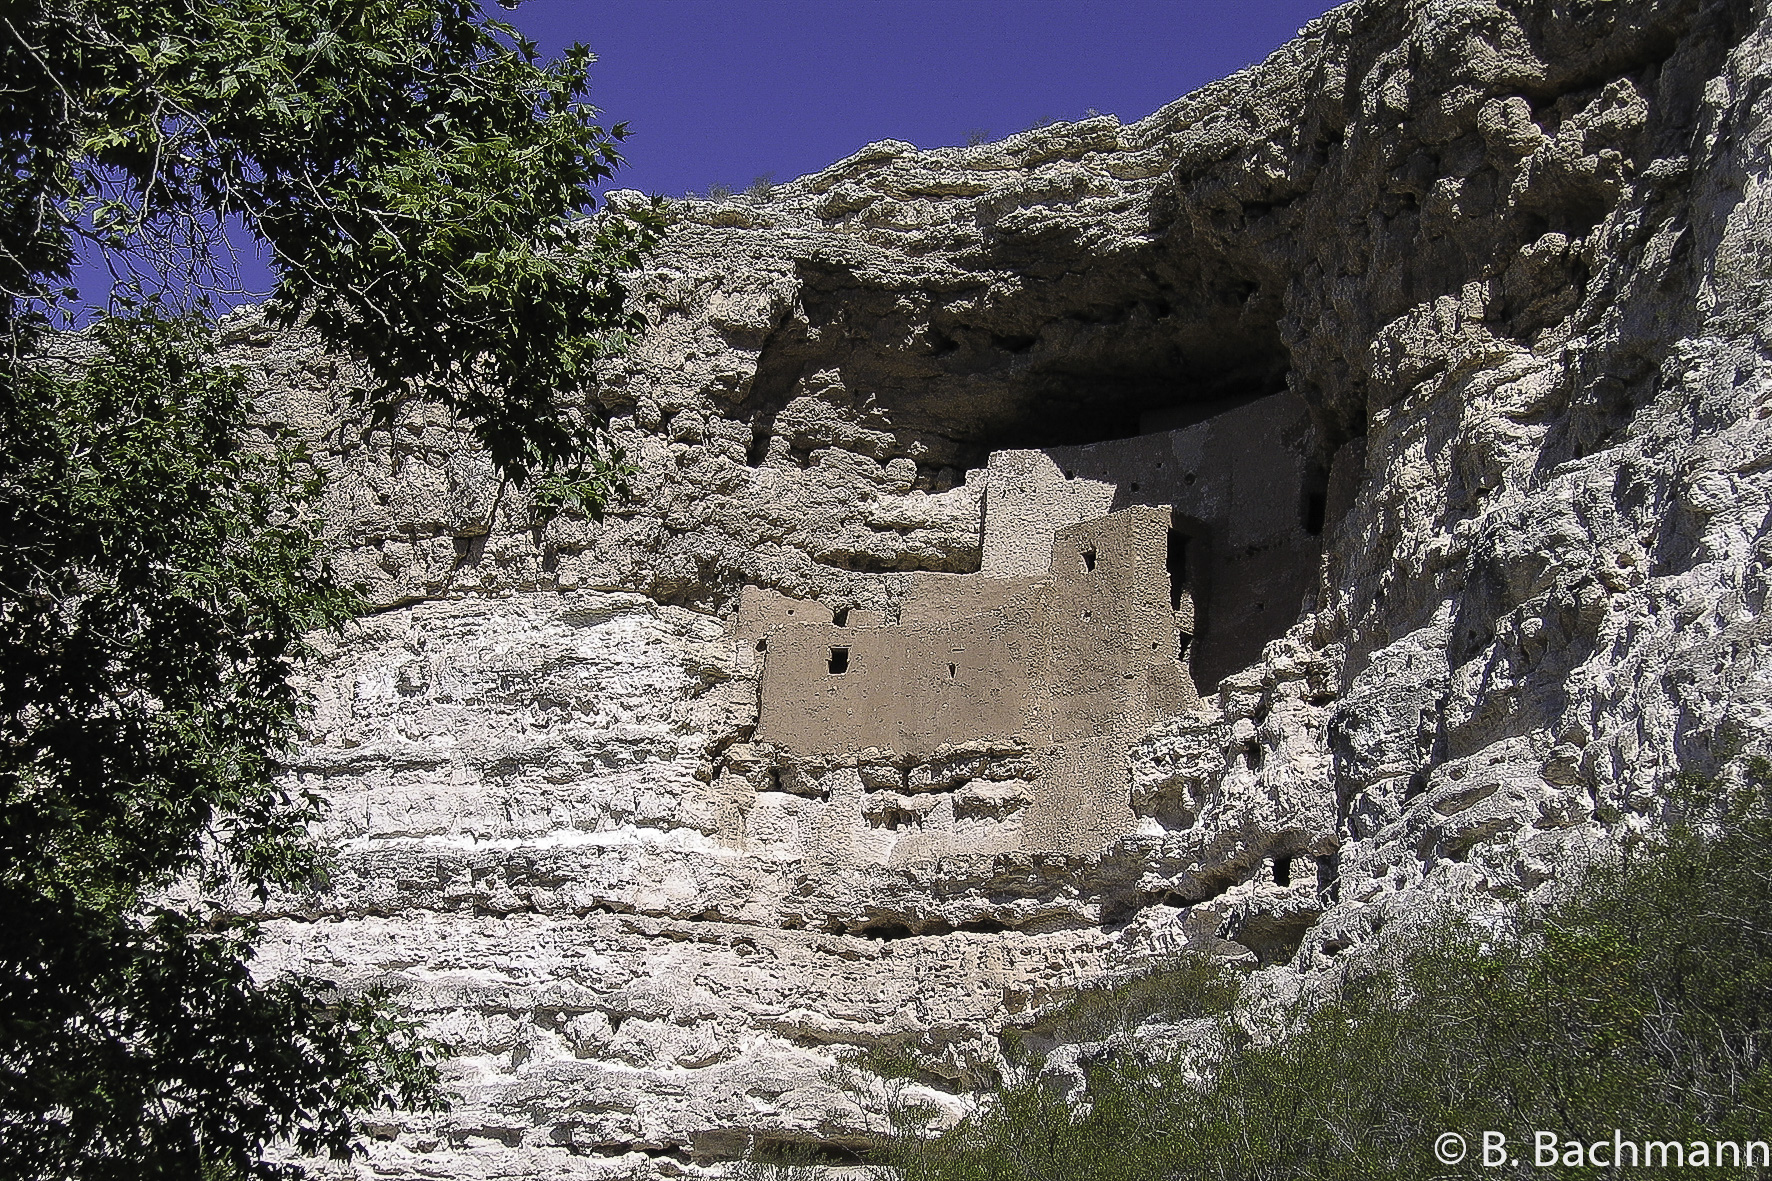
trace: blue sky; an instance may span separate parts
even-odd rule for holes
[[[610,121],[627,121],[633,130],[617,185],[675,196],[721,183],[739,190],[762,173],[784,182],[842,158],[870,141],[894,137],[924,147],[961,144],[975,129],[997,139],[1041,121],[1080,119],[1091,109],[1133,121],[1199,86],[1260,60],[1333,4],[1321,0],[783,0],[525,0],[514,13],[501,13],[551,54],[578,40],[597,53],[591,98]]]
[[[577,41],[596,52],[591,97],[608,122],[628,122],[627,162],[611,186],[676,196],[722,184],[738,191],[765,174],[780,183],[822,168],[879,139],[894,138],[925,147],[964,144],[973,132],[997,139],[1041,122],[1079,119],[1093,110],[1133,121],[1204,84],[1259,61],[1333,4],[1326,0],[524,0],[513,13],[486,2],[488,12],[515,25],[550,57]],[[273,279],[249,235],[232,231],[244,293],[225,297],[228,303],[267,296]],[[89,298],[102,302],[110,280],[102,265],[79,266],[76,281]]]

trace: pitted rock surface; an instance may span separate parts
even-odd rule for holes
[[[462,1102],[447,1117],[389,1121],[367,1167],[379,1177],[716,1176],[751,1143],[818,1142],[839,1156],[881,1129],[882,1092],[841,1063],[848,1047],[910,1049],[930,1065],[916,1085],[951,1116],[1002,1061],[996,1038],[1089,981],[1192,946],[1243,964],[1276,993],[1309,986],[1387,927],[1446,903],[1479,911],[1542,892],[1655,823],[1672,775],[1725,773],[1772,746],[1772,626],[1762,620],[1772,562],[1772,28],[1765,0],[1357,0],[1314,22],[1268,60],[1129,125],[1102,117],[962,149],[883,142],[758,200],[674,203],[671,234],[634,289],[652,324],[598,393],[636,470],[634,498],[599,523],[568,515],[538,527],[445,418],[421,408],[366,436],[339,401],[341,364],[241,313],[224,330],[263,376],[269,413],[313,438],[333,477],[329,517],[340,563],[383,607],[332,645],[313,678],[320,709],[290,774],[329,793],[342,859],[327,893],[275,900],[266,963],[392,986],[434,1025]],[[979,571],[988,455],[1009,448],[1062,448],[1200,420],[1284,388],[1309,407],[1308,449],[1323,473],[1322,562],[1300,611],[1276,614],[1262,659],[1201,690],[1202,707],[1157,721],[1116,768],[1137,825],[1089,855],[1029,853],[991,835],[1020,824],[1038,764],[1012,742],[962,743],[914,761],[889,750],[806,757],[755,741],[759,654],[732,626],[747,584],[896,622],[913,577]]]

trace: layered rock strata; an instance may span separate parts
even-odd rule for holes
[[[1280,990],[1330,970],[1386,926],[1444,902],[1479,910],[1535,893],[1655,822],[1671,775],[1722,773],[1769,743],[1772,631],[1762,619],[1772,559],[1771,29],[1764,0],[1357,0],[1315,22],[1268,60],[1129,125],[1097,117],[962,150],[881,143],[760,199],[676,203],[667,242],[635,288],[653,326],[599,392],[636,470],[636,496],[600,523],[567,516],[538,526],[444,418],[415,407],[392,430],[362,434],[335,399],[338,363],[241,315],[226,330],[262,373],[272,413],[319,440],[334,477],[330,516],[341,564],[383,607],[335,643],[314,681],[321,708],[290,773],[329,792],[342,863],[328,893],[278,902],[266,963],[389,984],[434,1024],[462,1101],[448,1116],[389,1122],[369,1167],[382,1176],[501,1177],[714,1174],[756,1142],[811,1141],[838,1160],[880,1130],[882,1098],[866,1075],[835,1070],[850,1047],[912,1051],[924,1067],[918,1091],[952,1114],[999,1063],[996,1037],[1087,982],[1189,946],[1232,958]],[[1201,704],[1160,715],[1104,773],[1131,819],[1093,848],[1045,852],[991,839],[1039,774],[1024,748],[998,734],[919,751],[807,751],[759,740],[757,664],[736,624],[747,586],[894,625],[930,574],[1025,576],[981,528],[995,453],[1041,451],[1056,467],[1109,442],[1211,422],[1283,390],[1300,403],[1306,499],[1282,510],[1321,530],[1298,593],[1200,685]],[[1081,474],[1113,487],[1105,508],[1159,503],[1130,469]]]

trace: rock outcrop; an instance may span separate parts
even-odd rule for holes
[[[265,962],[391,986],[434,1024],[462,1101],[450,1115],[388,1123],[372,1164],[377,1175],[451,1177],[714,1175],[752,1143],[811,1142],[838,1160],[881,1128],[879,1095],[835,1069],[850,1047],[912,1050],[926,1066],[919,1090],[950,1114],[1000,1064],[997,1037],[1090,980],[1190,946],[1229,957],[1289,988],[1429,905],[1491,908],[1534,893],[1657,821],[1664,787],[1680,768],[1713,775],[1772,745],[1772,625],[1762,620],[1772,559],[1772,27],[1765,0],[1357,0],[1311,24],[1270,59],[1127,126],[1106,116],[955,150],[882,142],[759,199],[676,203],[667,242],[635,287],[653,325],[599,392],[636,470],[634,499],[598,523],[567,515],[537,526],[446,419],[415,407],[392,429],[363,434],[335,401],[339,363],[240,314],[225,329],[264,375],[271,412],[320,441],[334,476],[330,514],[340,564],[382,608],[332,644],[314,679],[320,712],[290,774],[329,793],[342,861],[328,893],[276,901]],[[1059,450],[1183,426],[1284,390],[1299,400],[1322,560],[1241,665],[1199,687],[1202,705],[1158,719],[1105,774],[1135,822],[1088,852],[1036,851],[990,837],[1038,795],[1038,760],[1000,735],[926,751],[791,751],[757,740],[758,656],[733,623],[747,585],[894,623],[918,578],[980,572],[989,455],[1012,448]],[[1110,504],[1152,503],[1128,477]]]

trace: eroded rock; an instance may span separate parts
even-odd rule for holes
[[[267,963],[393,985],[444,1037],[463,1102],[447,1118],[390,1122],[369,1166],[382,1176],[626,1176],[716,1173],[755,1139],[858,1146],[880,1130],[880,1092],[835,1083],[846,1046],[903,1047],[940,1069],[919,1083],[950,1114],[1000,1065],[997,1037],[1092,981],[1192,947],[1258,971],[1263,996],[1292,996],[1386,927],[1448,904],[1481,911],[1542,890],[1654,823],[1675,772],[1725,773],[1772,738],[1772,651],[1762,619],[1772,565],[1772,279],[1766,4],[1701,0],[1421,5],[1361,0],[1317,20],[1268,60],[1128,126],[1103,117],[960,150],[880,143],[760,200],[678,203],[664,248],[635,289],[654,325],[599,391],[637,471],[635,498],[598,525],[569,515],[537,528],[447,421],[416,407],[391,430],[363,436],[336,402],[338,365],[300,342],[229,329],[264,378],[272,415],[317,439],[334,477],[329,519],[342,565],[387,607],[339,640],[315,675],[321,710],[290,774],[330,795],[343,859],[329,893],[275,901]],[[1284,393],[1300,406],[1291,502],[1254,501],[1302,539],[1240,560],[1304,563],[1291,599],[1241,603],[1239,655],[1148,718],[1097,769],[1128,818],[1082,850],[1023,839],[1044,790],[1037,734],[942,735],[942,747],[774,744],[756,728],[769,627],[742,625],[747,594],[802,603],[814,628],[927,626],[940,617],[914,590],[945,577],[967,611],[996,609],[978,578],[1025,579],[1039,544],[992,546],[991,489],[1053,484],[1076,457],[1122,457],[1076,474],[1051,537],[1090,514],[1166,503],[1146,439]]]

